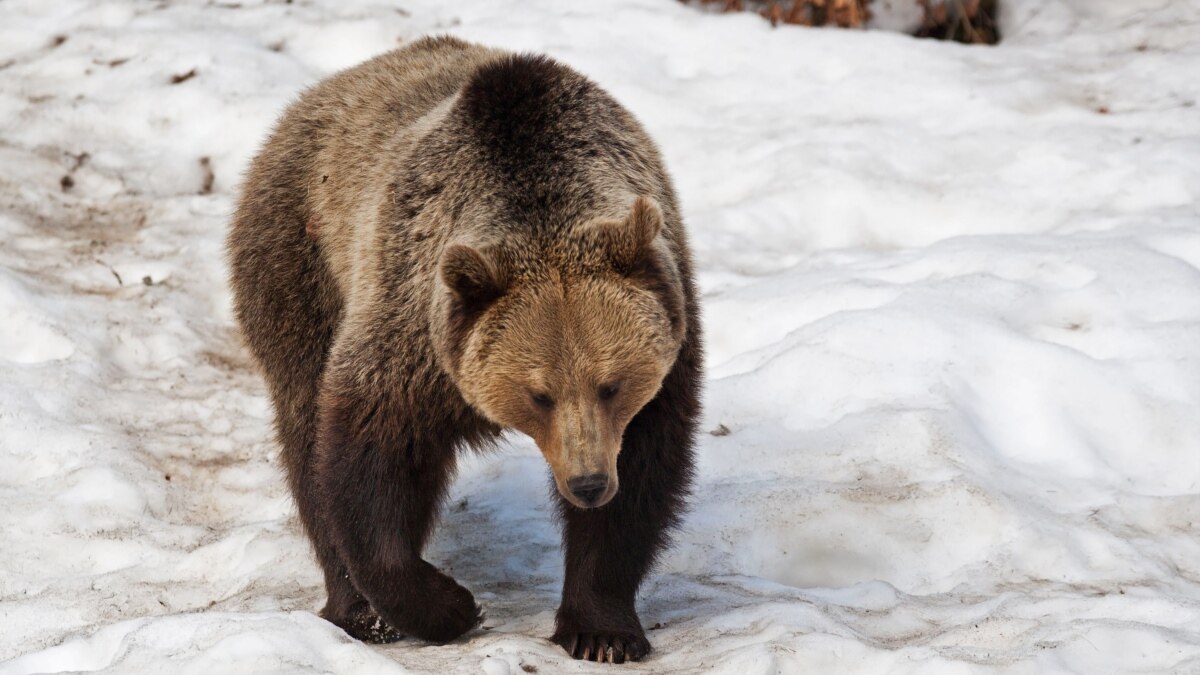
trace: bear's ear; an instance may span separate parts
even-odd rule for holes
[[[615,268],[619,271],[627,273],[637,268],[651,253],[654,240],[661,232],[663,225],[663,215],[655,200],[642,196],[636,199],[628,216],[622,221],[613,221],[601,223],[596,226],[596,234],[605,250],[606,255]]]
[[[451,244],[443,252],[439,266],[439,272],[444,283],[465,306],[475,308],[480,308],[500,297],[507,288],[507,280],[499,265],[477,249],[463,244]]]

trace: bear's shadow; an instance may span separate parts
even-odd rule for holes
[[[505,438],[499,452],[467,453],[461,456],[457,475],[441,512],[441,518],[426,549],[425,558],[474,592],[491,620],[556,608],[563,576],[561,541],[552,485],[547,464],[532,444],[513,438]],[[530,606],[532,599],[538,606]]]

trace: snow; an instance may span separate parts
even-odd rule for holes
[[[0,5],[0,641],[0,674],[55,672],[606,672],[1200,672],[1200,110],[1200,1],[1008,0],[1000,47],[966,47],[886,33],[771,27],[757,16],[705,13],[671,0],[410,2],[9,0]],[[315,616],[324,591],[277,466],[265,390],[234,330],[221,247],[239,176],[281,109],[304,87],[338,69],[433,31],[553,56],[594,77],[639,116],[660,144],[678,184],[699,267],[708,350],[706,413],[692,513],[639,600],[654,652],[645,663],[617,667],[574,662],[549,641],[562,571],[543,462],[529,440],[514,436],[501,454],[466,459],[428,557],[473,590],[489,616],[483,628],[450,645],[360,645]]]

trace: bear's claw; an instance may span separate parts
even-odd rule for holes
[[[649,643],[643,636],[621,633],[581,632],[557,637],[554,641],[564,648],[573,658],[600,663],[609,663],[620,664],[626,661],[639,661],[652,650]]]
[[[402,640],[405,635],[386,623],[382,619],[369,604],[363,602],[354,606],[344,618],[330,620],[342,629],[350,636],[361,641],[374,644],[386,644]]]

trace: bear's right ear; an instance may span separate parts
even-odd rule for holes
[[[440,260],[439,269],[442,280],[465,306],[475,308],[480,308],[500,297],[507,288],[507,280],[503,272],[497,264],[475,248],[461,244],[452,244],[445,249]]]
[[[593,236],[597,236],[610,261],[617,270],[625,272],[635,269],[652,254],[654,241],[663,229],[663,214],[656,202],[648,197],[638,197],[634,202],[628,215],[623,221],[614,221],[599,223],[592,228]]]

